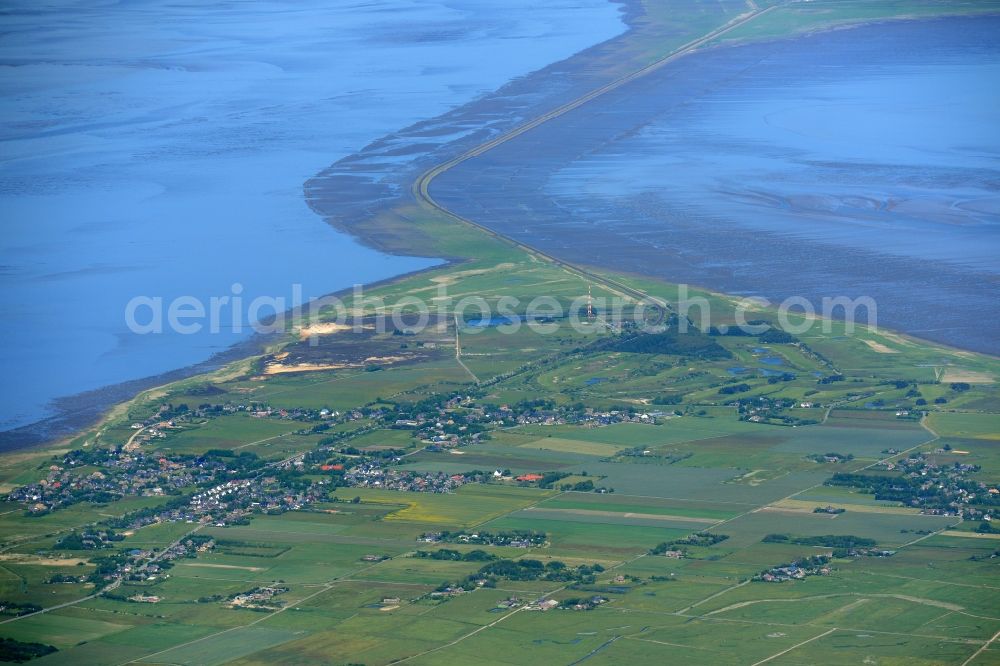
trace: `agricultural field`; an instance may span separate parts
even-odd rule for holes
[[[247,525],[203,526],[198,533],[214,540],[214,549],[176,562],[166,577],[125,583],[112,594],[71,603],[93,592],[93,585],[47,585],[50,574],[90,570],[87,553],[40,554],[37,547],[53,540],[15,545],[0,563],[4,599],[73,605],[0,625],[0,636],[51,645],[58,650],[37,663],[306,663],[340,649],[362,663],[516,663],[505,655],[521,650],[533,655],[530,661],[568,663],[592,653],[594,663],[682,659],[691,663],[754,663],[786,651],[801,663],[845,663],[898,656],[928,663],[962,662],[1000,631],[993,590],[1000,584],[1000,572],[990,559],[999,542],[981,537],[957,517],[933,516],[861,492],[823,484],[836,469],[861,469],[898,451],[936,451],[940,442],[932,432],[962,440],[990,440],[992,421],[940,413],[926,425],[877,412],[833,410],[823,423],[795,428],[745,423],[716,410],[709,415],[672,417],[659,425],[626,423],[601,427],[525,425],[506,430],[458,455],[424,452],[401,461],[401,468],[452,473],[519,463],[521,471],[565,471],[551,489],[505,481],[465,485],[450,493],[422,493],[370,488],[340,488],[307,509],[254,517]],[[438,593],[445,585],[476,575],[484,562],[461,559],[484,551],[490,558],[601,567],[592,581],[504,580],[462,593]],[[831,557],[828,573],[779,583],[755,580],[762,570],[833,551],[828,546],[766,541],[776,530],[798,539],[850,534],[896,552],[890,557]],[[215,419],[199,441],[199,426],[168,437],[162,447],[238,447],[290,429],[264,428],[244,418]],[[425,542],[424,534],[443,531],[543,534],[542,542],[526,548]],[[122,542],[122,548],[161,548],[187,533],[191,525],[163,523],[137,529]],[[227,600],[254,588],[281,585],[280,605],[257,611],[233,607]],[[407,430],[371,430],[349,441],[359,449],[381,445],[410,449],[411,437]],[[533,599],[571,600],[582,597],[604,599],[594,610],[530,610]],[[656,554],[657,543],[682,543],[693,534],[719,535],[717,544],[687,546],[681,558]],[[573,485],[589,480],[614,492],[560,490],[559,480]],[[834,449],[854,457],[844,462],[817,462],[807,458]],[[66,510],[51,531],[94,514]],[[418,556],[445,548],[459,559]],[[816,507],[843,508],[842,514],[814,513]],[[157,603],[126,601],[133,596],[157,597]],[[989,663],[990,650],[982,650],[975,663]],[[638,447],[646,454],[621,456]]]
[[[42,497],[57,483],[98,483],[107,494],[38,512],[30,500],[15,502],[0,517],[0,599],[27,613],[0,618],[0,637],[55,648],[36,664],[170,663],[199,664],[329,663],[389,664],[602,663],[961,663],[991,664],[1000,620],[996,602],[1000,540],[976,518],[895,498],[851,479],[904,478],[910,469],[945,471],[940,483],[976,484],[983,498],[966,504],[982,510],[1000,476],[999,413],[976,408],[997,399],[996,384],[942,380],[960,362],[968,373],[997,373],[996,361],[930,351],[916,342],[879,338],[900,348],[890,364],[872,345],[833,333],[790,344],[712,337],[728,357],[716,359],[617,348],[619,333],[502,336],[493,328],[470,334],[459,326],[466,369],[456,362],[455,349],[433,361],[267,374],[255,371],[181,383],[138,399],[118,422],[56,450],[11,456],[1,479],[7,492],[33,486]],[[194,514],[192,500],[229,478],[248,480],[246,500],[211,514]],[[496,293],[513,293],[544,278],[564,281],[568,296],[580,292],[580,279],[545,273],[526,263],[526,275],[511,271]],[[103,483],[123,466],[142,463],[157,482],[117,491]],[[100,576],[111,556],[149,558],[142,575]],[[97,550],[80,549],[73,537],[105,526],[117,533]],[[495,274],[460,277],[478,290]],[[160,567],[156,556],[183,552]],[[782,579],[789,564],[805,572]],[[132,520],[160,510],[155,521]]]
[[[617,350],[614,336],[502,337],[491,329],[463,344],[473,373],[508,372],[503,355],[520,360],[517,371],[476,384],[461,365],[440,363],[219,378],[207,386],[187,382],[135,402],[125,420],[159,423],[140,432],[122,422],[58,450],[11,457],[2,477],[7,491],[61,477],[73,446],[84,457],[74,473],[93,482],[122,463],[93,457],[111,442],[139,442],[128,453],[163,473],[158,480],[190,478],[170,494],[130,492],[35,513],[27,501],[0,514],[0,599],[45,612],[0,618],[0,637],[56,648],[36,664],[170,663],[211,664],[316,663],[343,654],[340,663],[645,663],[683,659],[685,663],[960,663],[991,664],[1000,618],[996,603],[998,537],[976,520],[879,495],[870,487],[831,483],[836,477],[899,478],[901,464],[956,471],[958,482],[993,487],[1000,478],[999,414],[969,407],[996,399],[995,384],[941,381],[950,363],[963,362],[971,372],[996,372],[994,361],[958,357],[924,369],[931,352],[908,340],[890,366],[866,365],[874,347],[817,337],[806,344],[768,344],[720,338],[724,361]],[[239,515],[162,514],[154,522],[129,524],[128,518],[197,496],[215,482],[197,480],[212,464],[245,469],[262,485]],[[97,570],[110,554],[163,553],[192,543],[165,567],[107,585]],[[114,524],[118,538],[96,551],[64,548],[64,538]],[[807,573],[781,580],[781,567],[796,563]],[[259,603],[238,601],[267,589]],[[917,393],[931,403],[919,410]]]

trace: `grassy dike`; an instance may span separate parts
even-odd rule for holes
[[[905,20],[959,16],[973,17],[979,15],[988,15],[1000,12],[1000,3],[995,0],[970,0],[962,1],[940,0],[881,0],[875,3],[864,0],[816,0],[808,2],[777,3],[774,11],[756,21],[739,27],[724,36],[713,40],[713,44],[722,44],[785,38],[820,31],[848,27],[859,24],[891,20]]]

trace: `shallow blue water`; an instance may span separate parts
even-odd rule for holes
[[[654,195],[673,210],[708,220],[719,219],[751,229],[908,258],[939,260],[978,270],[1000,273],[1000,194],[997,187],[1000,165],[1000,18],[983,18],[970,30],[970,21],[891,26],[803,41],[800,48],[740,50],[745,68],[677,109],[667,108],[638,131],[604,150],[595,151],[555,173],[546,188],[562,205],[578,205],[582,199],[627,200]],[[854,57],[836,50],[856,33],[858,40],[886,35],[883,52],[868,45]]]
[[[0,345],[0,364],[9,378],[0,388],[0,430],[45,417],[50,399],[193,364],[247,336],[223,328],[219,334],[134,336],[125,326],[124,307],[132,296],[193,297],[231,296],[233,283],[240,283],[245,304],[260,294],[292,300],[292,284],[299,283],[306,298],[433,265],[436,260],[392,257],[368,249],[325,225],[303,202],[302,182],[325,166],[393,130],[444,111],[622,31],[617,6],[603,0],[512,0],[502,4],[472,0],[379,0],[372,2],[173,3],[163,0],[128,2],[5,2],[4,31],[0,43],[0,211],[5,229],[0,245],[0,306],[8,318]]]

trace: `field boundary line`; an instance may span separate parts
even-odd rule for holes
[[[640,638],[636,636],[621,636],[625,639],[646,642],[674,647],[678,647],[688,649],[700,650],[704,651],[719,652],[719,651],[712,648],[701,647],[686,645],[646,638]]]
[[[754,663],[752,666],[757,666],[768,662],[811,642],[815,641],[835,632],[839,629],[835,627],[827,631],[801,642],[773,655],[764,659]]]
[[[671,611],[630,608],[616,605],[612,610],[622,612],[639,612],[657,615],[663,615],[681,617],[693,620],[702,620],[708,622],[724,623],[747,624],[759,626],[798,628],[807,626],[822,629],[829,628],[825,625],[818,625],[813,622],[806,622],[799,624],[771,621],[758,621],[739,618],[724,618],[708,615],[688,614],[677,611]],[[843,627],[837,627],[843,632],[866,632],[874,634],[923,638],[930,638],[945,642],[978,645],[985,641],[982,639],[939,635],[935,634],[918,634],[914,633],[879,630],[857,627]],[[669,624],[662,628],[670,628]]]
[[[455,359],[460,366],[466,371],[477,386],[481,383],[478,377],[464,362],[461,357],[460,327],[457,314],[454,314],[455,334]]]
[[[244,629],[254,626],[290,609],[295,608],[308,601],[332,589],[336,583],[341,581],[343,577],[336,577],[321,584],[320,589],[293,603],[288,604],[249,623],[227,628],[221,631],[180,644],[171,646],[165,649],[120,663],[119,666],[136,663],[172,650],[181,648],[237,630]],[[376,567],[378,563],[351,572],[352,576]]]
[[[961,666],[966,666],[976,659],[979,655],[989,648],[990,645],[1000,637],[1000,631],[995,634],[987,641],[974,653],[965,661],[963,662]]]
[[[824,485],[825,480],[811,486],[797,491],[785,497],[765,503],[754,508],[717,523],[710,528],[714,530],[726,524],[761,510],[778,502],[785,501]],[[940,439],[937,433],[930,429],[925,427],[929,433],[933,435],[931,439],[924,441],[896,454],[880,459],[851,471],[855,473],[868,469],[888,460],[900,457]],[[752,580],[748,578],[739,584],[728,587],[688,606],[676,613],[682,614],[700,605],[749,583]],[[942,529],[900,546],[902,548],[935,535],[948,527]]]

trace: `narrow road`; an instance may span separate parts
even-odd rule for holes
[[[147,429],[148,426],[143,426],[135,431],[129,438],[123,448],[124,451],[131,451],[139,447],[137,444],[134,444],[134,440],[143,432]]]
[[[967,660],[963,662],[961,666],[967,666],[989,648],[1000,636],[1000,632],[997,632],[974,653]]]
[[[470,376],[477,385],[481,383],[479,379],[468,367],[461,358],[460,328],[459,322],[457,313],[454,315],[455,331],[455,358],[457,362]]]
[[[802,646],[814,641],[822,638],[837,631],[837,627],[832,629],[792,646],[784,650],[762,660],[756,662],[751,666],[758,666],[777,658]]]
[[[118,588],[121,584],[121,579],[118,579],[96,592],[90,595],[43,609],[38,611],[0,621],[0,625],[39,615],[63,608],[75,605],[98,597],[108,592]],[[170,544],[165,547],[157,554],[142,564],[139,570],[145,570],[150,565],[162,558],[165,553],[202,528],[204,525],[199,525]]]

